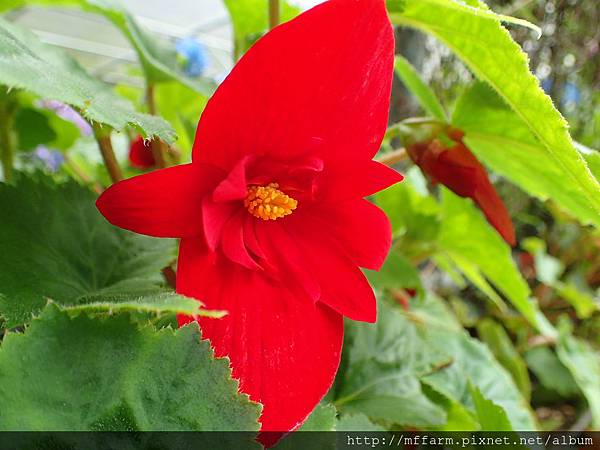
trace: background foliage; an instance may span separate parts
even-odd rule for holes
[[[517,232],[518,246],[510,248],[469,199],[460,198],[442,186],[434,186],[405,158],[394,161],[407,180],[371,198],[391,217],[395,243],[382,271],[367,274],[379,298],[379,320],[375,325],[348,322],[341,367],[333,388],[302,428],[306,430],[374,430],[397,429],[458,430],[600,429],[600,183],[600,78],[600,33],[594,33],[600,16],[594,0],[494,0],[487,5],[478,0],[391,0],[387,6],[397,30],[397,58],[390,127],[378,158],[385,160],[402,146],[406,135],[425,133],[431,124],[461,128],[467,146],[485,166],[510,211]],[[0,17],[0,149],[4,177],[0,192],[0,430],[258,430],[259,406],[238,393],[226,361],[215,357],[195,324],[176,330],[176,313],[211,315],[216,321],[223,312],[206,310],[197,302],[174,294],[170,285],[177,243],[139,236],[110,226],[93,207],[96,195],[116,177],[140,173],[123,158],[113,157],[111,140],[155,137],[152,147],[166,152],[166,164],[188,161],[197,118],[219,80],[186,75],[174,50],[155,40],[119,2],[101,0],[64,0],[65,5],[107,18],[130,42],[146,81],[145,89],[108,85],[94,78],[67,54],[42,42],[30,32]],[[233,23],[234,58],[239,58],[268,28],[266,1],[225,1]],[[59,101],[87,120],[89,131],[41,102]],[[282,20],[292,19],[301,9],[282,1]],[[26,2],[11,0],[0,5],[0,12],[24,7]],[[542,37],[521,21],[508,18],[514,15],[540,26]],[[36,1],[47,7],[58,2]]]

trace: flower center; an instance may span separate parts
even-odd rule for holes
[[[257,218],[264,220],[275,220],[291,214],[297,208],[298,202],[278,189],[279,185],[276,183],[271,183],[266,186],[260,186],[254,185],[248,187],[247,194],[244,204],[250,214]]]

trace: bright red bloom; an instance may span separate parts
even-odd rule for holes
[[[343,316],[372,323],[376,318],[375,295],[358,266],[378,270],[390,249],[391,227],[384,213],[363,198],[403,179],[400,174],[372,160],[386,131],[393,69],[393,34],[383,0],[329,0],[268,33],[247,52],[208,103],[198,126],[192,163],[158,171],[120,182],[106,191],[96,203],[101,212],[116,226],[153,236],[182,238],[178,265],[177,292],[202,300],[208,308],[228,310],[229,314],[221,320],[180,316],[180,325],[198,319],[204,336],[210,340],[218,356],[229,356],[234,377],[240,380],[240,389],[264,405],[261,421],[263,431],[289,431],[300,425],[330,387],[338,367],[343,337]]]
[[[151,147],[151,141],[146,141],[140,136],[139,136],[130,143],[129,160],[131,167],[143,170],[149,169],[155,167],[155,162]]]
[[[411,158],[423,171],[433,183],[441,183],[460,196],[472,198],[482,211],[490,223],[500,234],[509,245],[514,246],[516,242],[513,224],[504,204],[489,180],[486,170],[462,141],[462,133],[453,130],[450,134],[455,143],[452,147],[447,147],[440,141],[436,139],[426,142],[409,145],[408,152]]]

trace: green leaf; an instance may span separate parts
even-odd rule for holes
[[[157,109],[163,117],[173,125],[178,136],[177,146],[181,151],[183,156],[182,161],[189,160],[194,141],[197,123],[209,98],[181,84],[172,82],[158,84],[155,89],[155,93]]]
[[[379,289],[414,289],[422,293],[423,288],[418,271],[411,263],[396,250],[393,250],[388,256],[384,264],[379,271],[365,270],[365,273],[372,286]]]
[[[446,419],[445,412],[423,393],[419,379],[420,376],[450,362],[452,358],[435,349],[427,348],[426,342],[415,327],[411,326],[405,317],[385,302],[380,302],[378,310],[378,319],[375,325],[356,322],[348,322],[346,330],[346,340],[344,348],[344,363],[347,367],[337,385],[335,407],[344,414],[364,414],[372,418],[390,421],[401,425],[423,427],[443,424]]]
[[[480,389],[484,396],[503,407],[515,429],[535,429],[535,425],[526,403],[510,377],[485,346],[465,333],[452,314],[442,302],[427,296],[424,300],[411,303],[411,309],[406,311],[388,302],[380,302],[377,324],[348,323],[343,367],[345,367],[338,379],[335,405],[341,413],[362,413],[370,417],[400,424],[424,427],[439,427],[445,425],[447,418],[447,408],[442,408],[434,398],[426,394],[421,384],[425,384],[436,392],[474,412],[474,406],[468,387],[469,379]]]
[[[484,397],[481,391],[476,387],[471,384],[469,386],[475,409],[478,420],[481,426],[481,431],[512,431],[512,426],[504,409],[492,401]]]
[[[238,386],[232,379],[227,359],[214,359],[209,342],[201,341],[198,326],[194,323],[178,330],[164,329],[157,331],[149,326],[138,328],[124,314],[98,320],[82,315],[74,318],[50,304],[38,318],[34,319],[24,334],[7,333],[0,348],[0,426],[4,430],[41,431],[45,430],[62,431],[96,430],[101,431],[180,431],[257,430],[260,406],[237,392]]]
[[[466,133],[464,140],[466,144],[486,166],[519,186],[531,195],[543,200],[551,199],[561,208],[585,224],[590,223],[600,226],[600,219],[591,207],[588,199],[573,180],[570,174],[554,159],[548,157],[546,148],[529,128],[526,122],[507,105],[503,99],[484,83],[478,82],[465,91],[458,101],[452,116],[452,124]]]
[[[505,18],[495,17],[481,1],[477,2],[479,9],[451,0],[422,0],[406,2],[402,12],[390,14],[394,23],[411,26],[435,36],[448,46],[473,72],[477,78],[490,84],[526,124],[542,145],[544,161],[549,160],[559,167],[563,176],[569,179],[569,184],[581,196],[587,198],[589,211],[587,215],[593,218],[594,223],[600,223],[600,185],[587,168],[583,159],[576,150],[567,129],[567,123],[540,87],[537,79],[529,70],[527,57],[499,21]]]
[[[147,79],[153,83],[159,82],[176,81],[199,93],[210,96],[216,87],[213,82],[206,79],[194,79],[187,76],[180,70],[178,70],[177,53],[174,48],[167,48],[155,39],[137,23],[133,16],[124,8],[122,4],[114,0],[81,0],[83,8],[103,15],[117,27],[129,41],[137,54]]]
[[[575,141],[575,146],[585,159],[588,166],[590,170],[596,179],[600,180],[600,151],[591,149]]]
[[[571,335],[570,323],[564,317],[559,326],[560,333],[557,343],[556,349],[558,357],[571,373],[576,383],[583,393],[588,403],[592,416],[592,427],[596,429],[600,428],[600,354],[596,351],[586,342]]]
[[[529,349],[525,354],[525,359],[530,369],[544,388],[556,392],[567,399],[581,394],[573,377],[567,368],[561,362],[556,355],[550,348],[540,346]]]
[[[591,317],[592,314],[600,309],[600,299],[593,296],[592,295],[582,291],[573,284],[569,283],[556,282],[553,287],[557,290],[557,293],[573,307],[578,317],[584,319]]]
[[[512,379],[502,366],[496,361],[488,349],[480,342],[468,336],[464,331],[452,333],[440,328],[434,328],[430,325],[424,324],[430,328],[429,334],[430,348],[433,346],[444,349],[454,360],[452,364],[426,376],[422,380],[438,392],[449,398],[457,401],[470,410],[474,409],[473,400],[469,390],[469,382],[481,390],[485,397],[502,407],[505,411],[513,428],[519,430],[536,430],[535,422],[526,401],[522,396]]]
[[[43,176],[29,177],[21,176],[15,186],[0,184],[0,210],[12,212],[4,215],[0,224],[0,291],[0,315],[4,316],[9,328],[27,322],[51,299],[62,305],[81,304],[101,296],[132,294],[142,295],[155,292],[163,282],[161,270],[175,258],[174,241],[154,239],[118,229],[107,222],[94,207],[96,195],[72,181],[57,185],[49,178]]]
[[[412,168],[406,173],[405,181],[394,185],[375,194],[375,203],[384,210],[391,222],[393,235],[397,246],[407,258],[420,260],[425,255],[431,254],[435,249],[435,241],[441,227],[439,206],[434,198],[426,194],[418,192],[410,181],[410,175],[419,173],[418,169]]]
[[[536,278],[543,283],[555,289],[558,295],[572,305],[576,312],[578,317],[583,318],[590,317],[594,312],[600,308],[600,303],[596,301],[591,295],[581,291],[574,284],[561,282],[559,279],[565,270],[564,264],[560,260],[549,255],[546,251],[546,245],[544,241],[538,238],[530,237],[522,241],[522,247],[534,255],[536,275]]]
[[[395,60],[395,71],[406,87],[416,98],[426,113],[443,122],[447,120],[446,114],[441,104],[432,89],[422,80],[414,67],[410,63],[410,62],[400,55],[396,55]]]
[[[48,117],[42,113],[30,108],[18,109],[15,119],[14,127],[17,137],[18,149],[24,151],[31,151],[39,145],[47,144],[56,139],[57,135],[53,128],[50,126]]]
[[[384,428],[370,421],[368,417],[365,414],[360,413],[356,414],[344,414],[339,417],[337,421],[336,427],[336,431],[343,431],[347,432],[356,431],[385,431]]]
[[[477,328],[478,335],[481,340],[486,343],[498,361],[511,375],[515,383],[525,399],[529,400],[531,395],[531,386],[527,366],[519,353],[516,349],[502,325],[490,319],[484,319],[478,323]]]
[[[236,61],[268,30],[268,4],[262,0],[223,0],[230,14],[234,30],[234,38],[235,48],[234,52]],[[280,0],[280,14],[282,23],[288,21],[300,14],[301,10],[298,8],[289,4],[287,0]]]
[[[331,404],[327,404],[319,403],[298,431],[335,431],[336,417],[337,412],[335,407]]]
[[[58,49],[42,43],[34,34],[0,18],[0,83],[11,89],[24,89],[43,98],[57,100],[77,108],[88,120],[98,122],[118,130],[133,127],[146,137],[157,136],[168,143],[173,143],[175,136],[174,131],[167,122],[160,118],[136,112],[130,103],[112,92],[110,88],[87,74],[72,58]]]
[[[78,314],[83,312],[88,314],[97,313],[102,314],[106,313],[111,314],[126,312],[144,312],[158,315],[171,313],[177,314],[206,316],[216,318],[220,318],[227,314],[223,311],[206,310],[201,308],[202,303],[194,299],[179,295],[169,291],[159,292],[144,295],[126,294],[121,294],[94,296],[85,297],[80,299],[81,303],[64,306],[61,309],[70,313]]]
[[[476,265],[480,272],[498,288],[521,314],[541,332],[550,336],[554,335],[555,331],[550,323],[543,316],[534,300],[530,298],[531,292],[526,282],[521,275],[512,259],[510,248],[485,219],[479,210],[472,204],[471,200],[459,197],[445,188],[442,191],[442,220],[444,225],[441,229],[438,244],[459,266],[462,260],[468,261]],[[464,275],[469,276],[467,270]]]

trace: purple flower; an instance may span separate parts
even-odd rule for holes
[[[32,153],[33,159],[38,161],[42,163],[45,169],[51,172],[57,172],[60,168],[64,161],[64,157],[59,151],[51,150],[43,145],[39,145]]]
[[[92,134],[92,129],[88,122],[77,112],[71,107],[59,101],[53,100],[40,100],[39,106],[53,111],[60,117],[65,120],[75,124],[83,135],[88,136]]]

